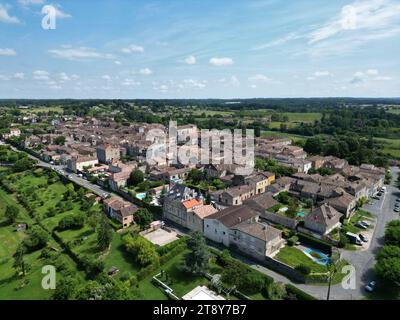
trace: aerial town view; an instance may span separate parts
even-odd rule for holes
[[[159,301],[152,314],[184,317],[195,311],[179,307],[196,300],[233,308],[197,311],[205,314],[246,315],[245,306],[255,301],[292,300],[399,300],[400,292],[400,0],[279,1],[275,0],[202,1],[186,0],[88,1],[0,0],[0,300],[92,300]]]

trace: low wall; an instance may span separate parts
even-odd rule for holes
[[[286,227],[294,230],[296,227],[298,223],[298,221],[276,214],[268,212],[266,212],[262,214],[261,217],[273,223],[285,226]]]

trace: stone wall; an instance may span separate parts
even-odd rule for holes
[[[276,214],[268,212],[266,212],[262,214],[261,217],[262,218],[273,223],[285,226],[286,227],[294,230],[299,222],[295,220],[290,218],[289,218]]]

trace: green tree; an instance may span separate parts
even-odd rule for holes
[[[391,245],[400,246],[400,220],[397,220],[389,222],[386,228],[385,235],[385,244],[387,245]]]
[[[323,143],[320,137],[313,137],[308,139],[307,140],[305,144],[304,149],[307,153],[314,154],[321,154],[323,150]]]
[[[66,137],[64,136],[57,136],[59,137],[55,138],[54,142],[56,145],[60,145],[60,146],[64,145],[66,141]]]
[[[194,274],[201,274],[207,270],[209,261],[210,254],[208,250],[204,236],[199,232],[195,232],[191,234],[191,238],[189,239],[187,244],[190,251],[189,253],[185,255],[182,267],[184,271]]]
[[[144,175],[142,171],[137,169],[137,170],[132,171],[130,175],[130,184],[134,186],[138,185],[138,184],[143,182],[144,180]]]
[[[203,172],[197,169],[192,169],[189,173],[188,175],[188,179],[192,181],[195,185],[196,184],[200,183],[203,179]]]
[[[16,172],[21,172],[32,169],[33,167],[33,163],[30,159],[26,158],[22,158],[22,159],[17,160],[13,166],[13,171]]]
[[[142,237],[138,235],[130,235],[125,237],[124,238],[124,245],[127,251],[132,254],[136,261],[142,266],[146,266],[150,264],[159,264],[159,256],[153,244]]]
[[[16,206],[12,205],[7,205],[5,213],[5,215],[7,219],[10,223],[14,223],[18,217],[19,213],[19,209]]]
[[[377,256],[377,262],[375,266],[375,269],[378,275],[389,282],[394,283],[398,287],[400,287],[400,248],[397,246],[388,245],[383,247],[380,251]]]
[[[153,220],[153,216],[151,212],[148,209],[144,208],[140,208],[135,214],[135,222],[140,226],[142,230],[148,229],[150,225],[150,224]]]
[[[97,237],[98,248],[101,250],[105,250],[110,246],[112,239],[112,231],[110,226],[105,216],[102,216],[99,226],[98,230]]]
[[[16,269],[17,273],[22,272],[23,276],[27,275],[26,274],[27,266],[24,259],[25,249],[23,245],[21,243],[17,248],[17,249],[14,255],[13,256],[14,260],[13,267]]]

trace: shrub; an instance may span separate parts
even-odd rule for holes
[[[85,221],[85,217],[83,213],[79,213],[75,214],[72,214],[65,217],[60,220],[58,226],[58,230],[63,231],[63,230],[72,229],[81,229],[84,225]]]
[[[314,297],[308,294],[294,286],[290,284],[286,284],[286,290],[288,294],[291,294],[295,296],[299,300],[316,300]]]
[[[340,239],[338,243],[338,247],[341,248],[345,248],[346,246],[349,242],[348,238],[344,235],[346,234],[341,233],[340,235]]]
[[[314,248],[322,251],[326,253],[331,254],[332,250],[332,245],[328,243],[321,240],[319,240],[303,233],[298,233],[298,236],[301,242]]]
[[[311,272],[311,268],[309,266],[305,265],[301,265],[303,264],[296,266],[295,270],[304,275],[309,275]]]
[[[299,241],[299,237],[295,236],[293,236],[287,240],[289,246],[293,246]]]

